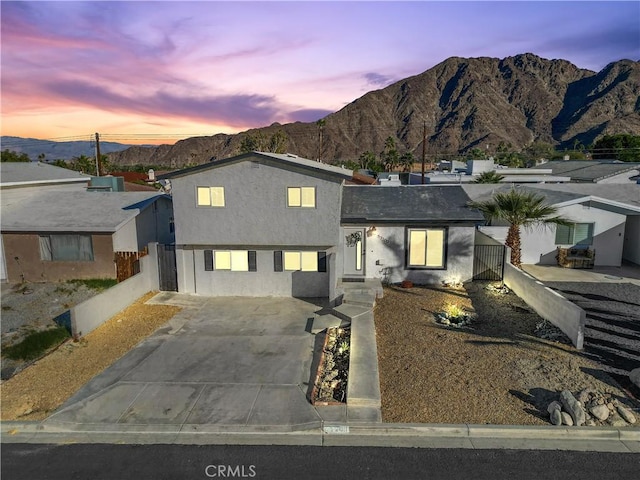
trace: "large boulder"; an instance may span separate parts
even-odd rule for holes
[[[573,420],[574,425],[580,426],[584,424],[586,420],[585,412],[581,405],[571,392],[567,390],[563,390],[560,394],[560,399],[562,404],[565,411],[570,414]]]
[[[640,387],[640,368],[636,368],[629,373],[629,377],[633,384],[634,383],[639,389]]]

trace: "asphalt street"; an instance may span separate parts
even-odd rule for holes
[[[595,478],[599,480],[637,478],[639,459],[637,454],[557,451],[428,449],[410,448],[270,446],[107,445],[46,445],[2,444],[1,474],[3,480],[25,479],[38,480],[100,480],[133,479],[137,480],[231,478],[280,479],[423,479],[427,480],[448,479],[519,479],[574,479]]]

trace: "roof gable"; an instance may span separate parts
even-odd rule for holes
[[[353,172],[350,170],[307,159],[291,154],[280,154],[260,152],[251,152],[220,160],[215,160],[208,163],[162,175],[157,178],[162,179],[169,179],[181,177],[198,173],[207,170],[214,169],[241,162],[250,161],[256,161],[288,170],[297,171],[304,174],[326,178],[329,178],[335,181],[339,181],[351,179]]]

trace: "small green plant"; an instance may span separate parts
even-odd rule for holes
[[[84,285],[88,288],[93,290],[102,291],[107,289],[117,284],[117,280],[108,278],[96,278],[92,279],[76,279],[68,280],[67,283],[76,285],[77,286]]]
[[[447,303],[443,310],[447,317],[451,319],[455,319],[465,317],[466,313],[464,309],[455,304]]]
[[[343,354],[349,351],[349,342],[345,340],[346,341],[342,341],[339,345],[338,352],[342,354]]]
[[[3,311],[7,311],[12,310],[12,307],[8,305],[3,305],[2,308]]]
[[[5,357],[16,360],[29,360],[37,358],[51,348],[60,344],[70,337],[68,330],[62,326],[50,329],[31,333],[24,338],[20,343],[4,348],[2,353]]]

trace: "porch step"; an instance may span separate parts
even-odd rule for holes
[[[348,321],[352,321],[359,317],[371,312],[371,308],[344,303],[332,309],[336,316],[344,320]]]
[[[323,315],[314,317],[313,324],[311,330],[311,334],[316,334],[320,332],[329,328],[338,327],[348,327],[351,323],[351,322],[335,316],[331,314],[327,314]]]
[[[343,304],[355,305],[364,307],[373,308],[375,304],[376,298],[375,294],[371,290],[367,290],[363,292],[358,292],[346,291],[343,300]]]

